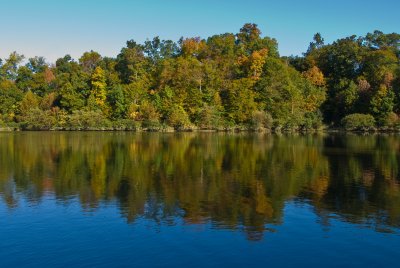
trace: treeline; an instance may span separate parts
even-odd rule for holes
[[[279,57],[277,40],[269,37],[263,37],[256,24],[245,24],[237,34],[227,33],[210,37],[206,40],[198,38],[182,38],[177,42],[156,37],[140,45],[131,39],[115,58],[103,57],[95,51],[85,52],[76,62],[68,55],[57,60],[55,64],[48,64],[43,57],[30,58],[26,62],[23,56],[14,52],[6,59],[0,62],[0,124],[25,129],[139,129],[156,130],[215,129],[222,130],[238,128],[243,129],[307,130],[320,128],[323,124],[337,126],[344,125],[352,129],[383,127],[396,128],[400,123],[397,115],[400,111],[399,93],[400,89],[399,46],[400,34],[387,34],[377,31],[364,37],[353,36],[325,45],[320,34],[316,34],[307,52],[301,57]]]
[[[316,84],[324,86],[327,94],[326,99],[320,108],[323,113],[325,123],[337,125],[341,124],[348,129],[366,129],[376,127],[398,129],[400,123],[398,115],[400,111],[400,35],[396,33],[386,34],[379,31],[372,32],[363,37],[358,37],[354,35],[336,41],[328,45],[324,45],[324,40],[318,32],[303,57],[292,57],[288,59],[291,65]]]

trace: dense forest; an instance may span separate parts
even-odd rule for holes
[[[227,33],[204,38],[182,38],[177,42],[156,37],[141,44],[129,39],[116,58],[104,57],[94,51],[86,52],[76,61],[68,55],[58,59],[54,64],[47,63],[43,57],[26,58],[15,52],[0,62],[0,125],[23,129],[100,129],[165,130],[214,129],[218,130],[241,129],[304,130],[343,126],[351,130],[380,128],[385,129],[400,129],[400,63],[400,34],[375,31],[363,37],[351,36],[326,44],[318,32],[303,56],[281,57],[278,51],[278,43],[275,39],[263,36],[256,24],[245,24],[237,34]]]

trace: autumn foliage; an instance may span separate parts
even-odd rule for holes
[[[323,123],[334,126],[340,126],[343,118],[351,114],[364,114],[372,116],[378,127],[396,128],[398,124],[395,119],[400,111],[400,100],[399,35],[376,31],[363,37],[353,36],[337,40],[331,44],[325,44],[321,34],[316,34],[306,53],[300,57],[281,57],[278,52],[278,45],[275,39],[263,35],[257,25],[248,23],[243,26],[237,34],[228,33],[212,36],[206,39],[198,37],[182,38],[177,42],[156,37],[141,44],[129,39],[116,58],[104,57],[94,51],[86,52],[76,61],[68,55],[58,59],[54,64],[47,63],[43,57],[38,57],[27,59],[15,52],[0,62],[0,119],[3,125],[21,127],[28,126],[32,129],[66,129],[97,128],[165,130],[174,128],[181,130],[197,128],[206,129],[263,129],[304,130],[321,127]],[[36,122],[37,118],[47,118],[46,123]],[[86,120],[91,117],[97,120]],[[267,120],[268,124],[260,123]]]

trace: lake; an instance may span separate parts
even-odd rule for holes
[[[0,267],[268,267],[398,267],[400,252],[400,135],[288,135],[209,133],[176,133],[172,134],[116,132],[18,132],[0,134]]]

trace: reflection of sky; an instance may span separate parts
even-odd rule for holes
[[[77,199],[72,199],[66,204],[60,204],[49,196],[33,206],[20,197],[20,206],[11,210],[0,203],[0,267],[120,267],[124,265],[131,267],[151,266],[186,267],[251,267],[255,266],[268,267],[332,267],[393,267],[397,265],[400,236],[375,232],[370,229],[332,219],[328,228],[322,227],[311,206],[300,203],[287,202],[284,211],[283,224],[267,226],[275,232],[265,232],[262,241],[248,241],[243,232],[214,227],[209,223],[198,225],[183,224],[178,217],[175,224],[156,224],[148,219],[138,218],[133,224],[127,224],[125,218],[121,217],[117,204],[113,202],[101,206],[94,212],[83,211]]]
[[[398,17],[400,1],[394,0],[382,0],[378,2],[370,0],[338,0],[334,1],[312,0],[305,1],[291,0],[276,1],[268,0],[205,0],[201,1],[173,0],[134,1],[126,0],[66,0],[62,1],[46,0],[33,1],[29,0],[0,0],[1,11],[0,22],[0,57],[3,58],[15,50],[27,56],[44,56],[51,61],[68,53],[77,59],[84,51],[95,50],[106,56],[115,56],[129,38],[142,42],[147,38],[158,36],[164,39],[178,40],[180,36],[198,36],[205,37],[215,34],[230,32],[236,33],[245,22],[256,22],[265,34],[279,39],[281,55],[299,54],[305,51],[315,32],[321,32],[323,36],[329,42],[338,38],[354,34],[363,35],[376,29],[386,32],[398,31],[400,24]]]

